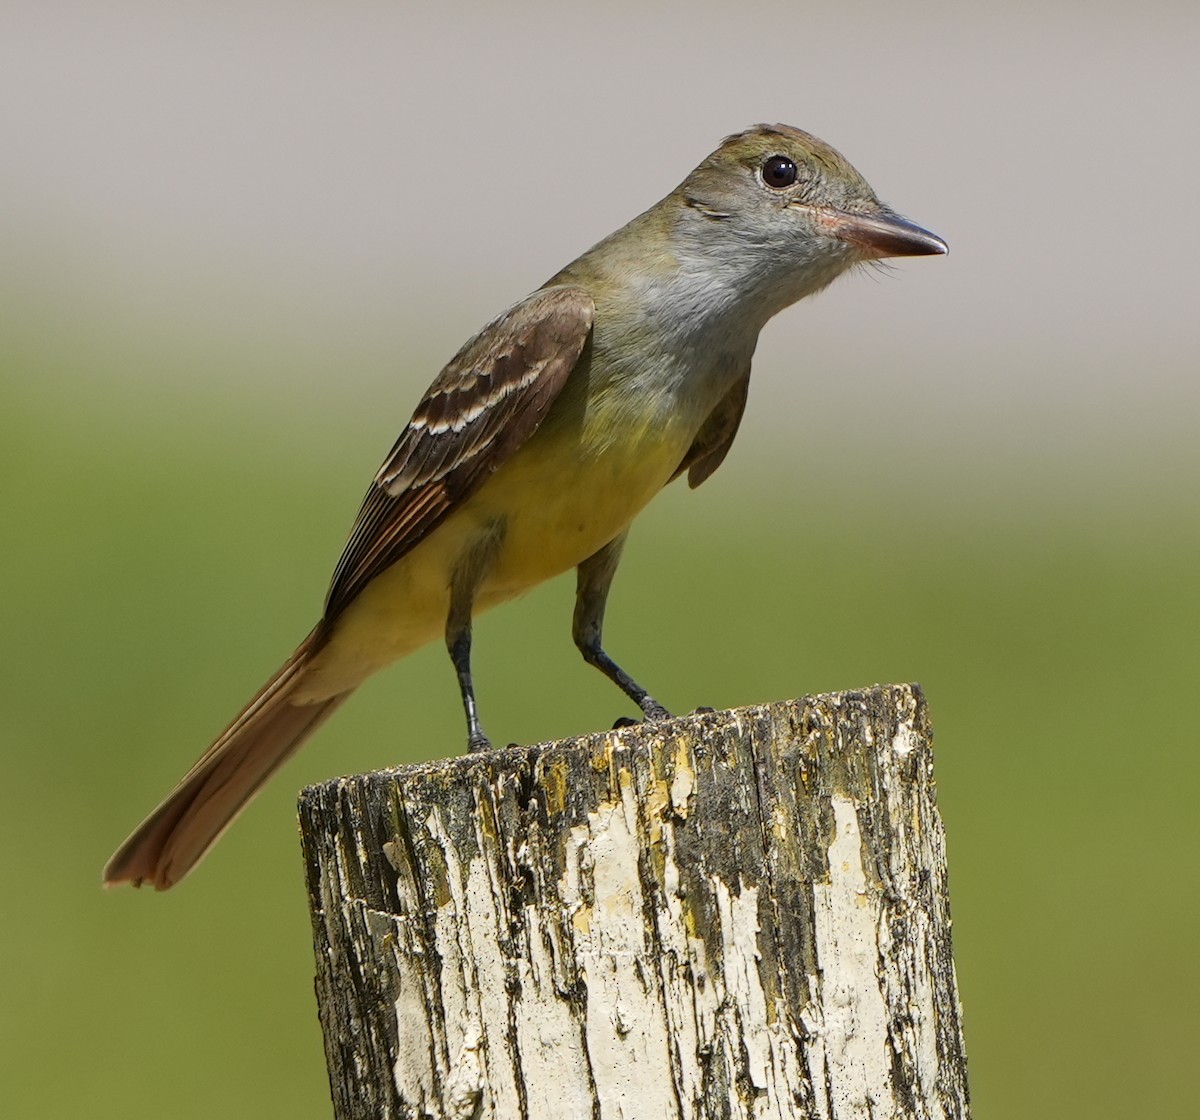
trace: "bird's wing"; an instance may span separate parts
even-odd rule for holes
[[[673,478],[687,470],[689,487],[695,488],[705,481],[721,464],[728,452],[736,435],[745,407],[748,393],[750,372],[748,368],[745,373],[725,395],[704,422]]]
[[[423,540],[535,432],[577,362],[590,334],[594,311],[593,299],[580,287],[560,286],[539,290],[501,315],[466,343],[430,386],[372,483],[336,569],[326,601],[325,621],[335,618],[368,582]]]

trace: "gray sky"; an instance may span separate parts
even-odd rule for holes
[[[1193,3],[966,5],[935,0],[914,3],[560,4],[250,3],[6,2],[0,18],[0,289],[12,315],[101,333],[114,354],[139,348],[146,363],[102,359],[76,376],[161,377],[154,346],[180,343],[248,357],[214,365],[212,376],[273,385],[286,374],[317,408],[328,407],[326,380],[397,394],[405,409],[469,332],[673,186],[726,134],[761,120],[798,124],[840,148],[893,206],[947,238],[950,257],[901,263],[890,276],[856,276],[776,320],[759,349],[749,425],[785,427],[801,440],[836,415],[903,447],[905,430],[945,447],[993,447],[1007,454],[1192,455],[1200,388],[1196,296],[1200,6]],[[310,361],[259,361],[274,348]]]

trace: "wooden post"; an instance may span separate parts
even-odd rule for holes
[[[969,1115],[964,1051],[952,955],[942,827],[935,805],[930,730],[922,694],[915,686],[886,686],[636,726],[541,746],[517,748],[332,781],[303,792],[301,817],[317,959],[316,986],[337,1120],[624,1120],[965,1118]]]

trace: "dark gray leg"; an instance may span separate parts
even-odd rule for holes
[[[647,719],[654,720],[670,718],[670,713],[613,661],[602,647],[602,629],[606,601],[625,541],[624,533],[579,565],[577,571],[577,592],[572,631],[573,639],[586,661],[600,670],[640,707]]]
[[[445,632],[446,643],[457,677],[468,727],[468,751],[491,750],[491,742],[482,730],[475,697],[470,661],[472,634],[472,613],[474,597],[482,576],[502,536],[498,533],[481,541],[460,564],[454,575],[451,585],[451,597]]]
[[[471,628],[469,617],[463,627],[447,631],[447,646],[456,671],[468,727],[468,751],[491,750],[491,743],[481,728],[475,697],[470,665]]]

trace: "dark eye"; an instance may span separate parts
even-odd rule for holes
[[[797,165],[790,159],[781,155],[773,155],[764,161],[762,168],[762,179],[770,187],[777,189],[784,189],[794,184],[798,176]]]

